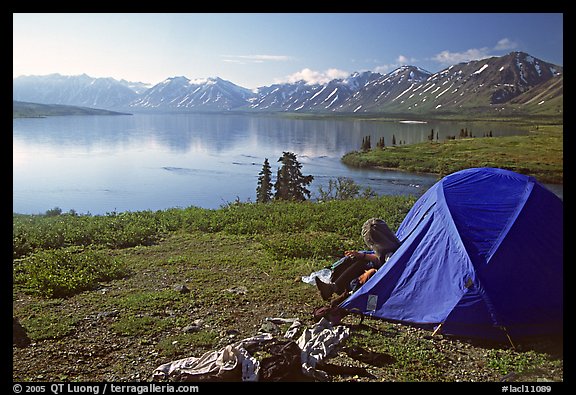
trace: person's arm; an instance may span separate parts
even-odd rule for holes
[[[376,267],[380,267],[380,261],[376,254],[372,253],[367,253],[360,251],[346,251],[345,254],[346,256],[361,259],[363,259],[373,263]]]

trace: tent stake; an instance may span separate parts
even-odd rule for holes
[[[507,327],[501,326],[501,328],[504,332],[508,340],[511,345],[513,350],[516,350],[516,348],[506,328]]]
[[[439,332],[443,324],[444,323],[440,323],[435,329],[433,333],[432,332],[432,337],[434,337],[437,333],[438,332]]]

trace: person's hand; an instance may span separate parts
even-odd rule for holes
[[[355,256],[356,251],[345,251],[344,254],[347,257],[354,258]]]
[[[345,255],[346,257],[355,258],[361,259],[365,257],[365,253],[357,251],[345,251]]]
[[[377,270],[373,268],[366,271],[361,275],[360,275],[358,279],[360,284],[364,284],[376,271]]]

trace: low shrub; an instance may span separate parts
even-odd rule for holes
[[[13,274],[14,284],[19,285],[29,292],[52,298],[65,297],[93,288],[101,281],[106,281],[126,275],[126,269],[118,259],[113,258],[102,250],[91,248],[70,247],[66,248],[40,251],[25,258],[13,262]]]

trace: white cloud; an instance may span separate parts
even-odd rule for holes
[[[479,60],[490,56],[489,52],[489,48],[485,47],[483,48],[477,48],[469,49],[463,52],[452,52],[445,50],[432,57],[432,61],[433,60],[444,65],[450,65],[464,62],[468,62],[474,60]]]
[[[221,55],[224,62],[233,63],[243,64],[252,63],[261,63],[269,61],[280,62],[285,61],[289,61],[293,59],[291,56],[285,55],[273,55],[257,54],[255,55]]]
[[[395,63],[391,64],[386,64],[380,65],[374,68],[374,72],[385,74],[400,66],[399,65]]]
[[[502,38],[504,39],[499,40],[495,47],[494,46],[494,50],[501,51],[509,50],[514,49],[518,47],[517,43],[507,38]]]
[[[397,59],[397,62],[400,63],[406,63],[408,62],[408,58],[407,57],[403,55],[399,55]]]
[[[317,84],[321,84],[326,83],[334,79],[344,78],[350,75],[350,72],[334,68],[323,71],[317,71],[306,68],[302,69],[302,70],[292,74],[280,79],[275,79],[275,83],[294,83],[300,81],[305,81],[308,85]]]
[[[416,58],[410,57],[401,54],[396,58],[394,63],[384,64],[377,66],[373,71],[380,73],[385,74],[396,69],[401,66],[413,64],[418,60]]]
[[[435,55],[432,59],[433,60],[444,65],[448,65],[482,59],[498,55],[493,52],[496,51],[504,51],[514,49],[518,47],[518,44],[508,38],[501,38],[493,48],[486,47],[478,48],[472,48],[462,52],[452,52],[445,50]]]
[[[340,78],[345,78],[350,75],[350,72],[334,68],[331,68],[325,71],[325,75],[331,79],[329,80]]]
[[[401,65],[407,65],[411,63],[413,63],[417,61],[417,59],[410,57],[405,56],[403,55],[399,55],[395,61]]]

